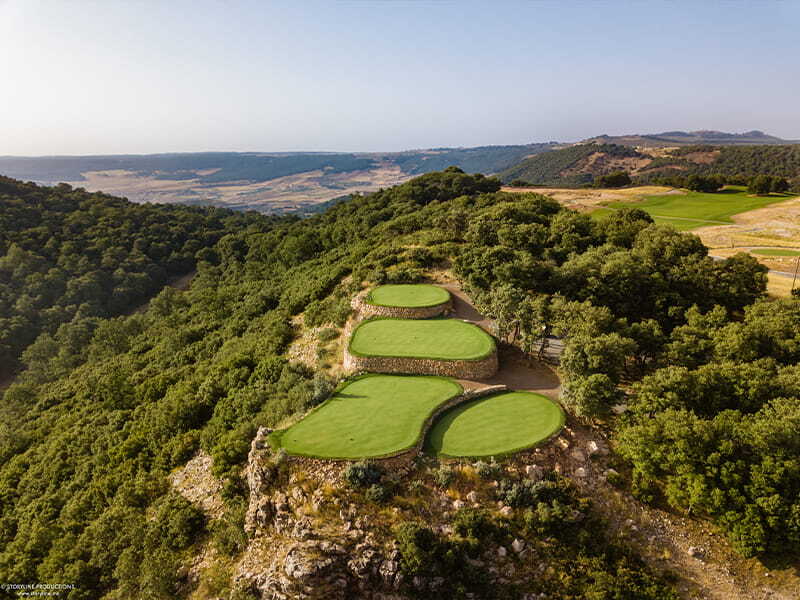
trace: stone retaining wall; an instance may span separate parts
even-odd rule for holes
[[[367,290],[355,296],[351,302],[352,308],[358,313],[361,318],[382,317],[386,317],[412,319],[424,319],[436,317],[449,313],[452,309],[452,298],[441,304],[428,307],[396,307],[373,305],[366,301]]]
[[[351,373],[366,372],[396,374],[436,375],[471,380],[481,380],[488,379],[495,375],[499,368],[496,348],[487,358],[476,360],[446,360],[404,357],[358,356],[352,354],[347,346],[344,349],[344,358],[343,365],[346,372]]]

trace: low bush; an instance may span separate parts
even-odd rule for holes
[[[437,485],[443,488],[447,488],[455,481],[456,473],[454,469],[446,465],[443,465],[434,471],[434,479]]]
[[[342,476],[346,483],[355,488],[365,488],[380,483],[383,475],[383,469],[374,463],[367,461],[359,461],[348,466],[343,472]]]

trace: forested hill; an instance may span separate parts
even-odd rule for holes
[[[597,177],[616,171],[627,171],[637,183],[659,182],[659,178],[694,175],[720,175],[744,180],[759,175],[770,175],[787,179],[794,189],[800,189],[800,144],[786,145],[687,145],[676,148],[654,150],[613,144],[586,143],[546,152],[530,157],[500,173],[499,177],[506,183],[514,181],[536,185],[567,186],[591,185]]]
[[[603,222],[568,210],[543,195],[500,193],[498,180],[447,169],[365,197],[357,196],[308,219],[286,223],[256,217],[197,255],[197,275],[186,293],[166,287],[143,313],[99,321],[91,334],[78,319],[62,325],[59,341],[29,355],[28,366],[0,403],[0,581],[68,581],[76,586],[68,599],[188,597],[196,585],[185,574],[203,547],[216,597],[254,598],[250,591],[233,589],[235,562],[250,542],[242,527],[247,499],[240,473],[258,426],[276,427],[326,399],[332,384],[324,354],[312,367],[289,362],[286,349],[296,334],[290,319],[302,312],[304,328],[323,328],[336,338],[350,313],[351,296],[366,284],[421,281],[430,269],[449,269],[497,323],[501,338],[520,330],[527,350],[545,333],[565,338],[564,369],[568,376],[567,406],[582,419],[603,413],[635,471],[634,490],[643,501],[667,502],[676,509],[711,518],[744,554],[800,552],[798,491],[800,399],[795,365],[800,358],[800,300],[766,301],[764,268],[747,255],[712,261],[698,238],[655,225],[646,213],[630,208]],[[562,521],[573,510],[520,497],[528,505],[524,519],[491,521],[506,536],[549,540],[535,558],[543,567],[527,586],[551,597],[672,598],[667,586],[628,552],[606,541],[583,520]],[[171,489],[166,476],[203,448],[213,456],[213,474],[223,479],[224,512],[212,520]],[[442,597],[460,597],[467,557],[480,555],[480,538],[420,549],[432,534],[398,544],[401,553],[418,552],[442,583]],[[64,221],[66,229],[103,214],[103,205],[80,193],[65,191],[90,205]],[[227,214],[150,208],[156,214],[198,219],[195,231],[219,230],[203,221]],[[614,421],[608,407],[622,401],[635,406],[631,420]],[[96,245],[86,241],[73,261],[100,261]],[[483,588],[482,599],[515,597],[508,590]],[[672,356],[684,356],[677,371],[668,368]],[[195,236],[174,245],[179,256]],[[408,518],[403,504],[397,504],[396,519]],[[402,569],[411,569],[411,555],[403,554]]]
[[[29,349],[30,358],[35,354],[60,353],[69,358],[75,345],[90,337],[99,317],[120,315],[141,304],[157,292],[173,277],[189,273],[194,269],[198,252],[215,244],[227,233],[245,228],[253,221],[253,215],[218,209],[202,209],[171,206],[139,205],[100,193],[88,193],[68,186],[44,187],[0,177],[0,377],[8,376],[18,367],[21,354],[39,337],[37,343]],[[59,328],[70,322],[69,334]]]

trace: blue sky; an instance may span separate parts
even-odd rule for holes
[[[219,150],[262,151],[315,150],[384,151],[416,148],[577,140],[600,134],[642,133],[678,129],[762,130],[787,138],[800,139],[800,2],[391,2],[387,1],[297,2],[153,2],[0,0],[0,155],[89,154]]]

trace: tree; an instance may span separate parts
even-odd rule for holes
[[[751,178],[748,184],[748,192],[757,195],[766,195],[771,192],[773,184],[772,178],[768,175],[758,175]]]
[[[772,179],[771,192],[776,193],[784,193],[788,191],[790,186],[788,180],[783,177],[774,176]]]
[[[595,187],[603,187],[614,188],[623,187],[631,184],[632,181],[628,173],[624,171],[615,171],[608,174],[602,175],[595,180]]]
[[[721,176],[714,175],[708,176],[693,174],[687,178],[685,187],[689,190],[710,193],[715,192],[722,188],[724,182]]]
[[[562,399],[576,416],[591,418],[598,417],[608,413],[611,407],[619,402],[622,396],[615,384],[608,376],[602,373],[597,373],[588,376],[570,380],[564,386],[562,393]]]

